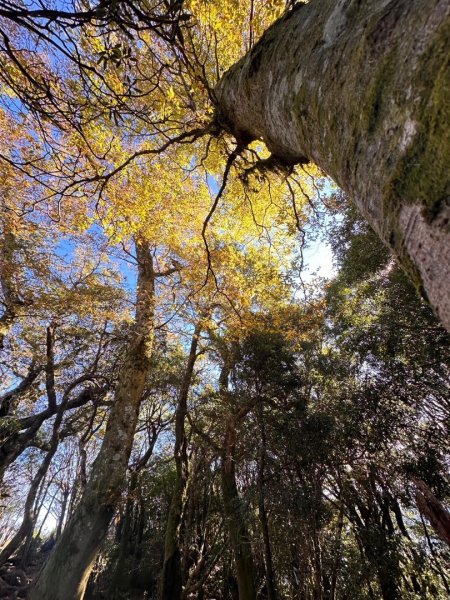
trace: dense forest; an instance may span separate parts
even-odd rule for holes
[[[40,0],[5,2],[0,9],[0,598],[40,600],[444,600],[450,596],[450,385],[448,179],[450,118],[448,106],[450,4],[442,0],[293,1],[275,0]],[[330,253],[334,269],[322,275]]]

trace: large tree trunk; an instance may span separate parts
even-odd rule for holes
[[[426,295],[445,326],[450,330],[450,172],[448,166],[450,162],[450,3],[445,0],[312,0],[307,5],[300,4],[274,24],[248,54],[225,74],[216,89],[219,122],[243,145],[253,139],[263,139],[275,157],[289,165],[313,160],[346,191],[386,244],[391,247],[414,282]]]
[[[140,405],[149,368],[149,359],[152,352],[154,324],[154,274],[152,258],[147,242],[137,240],[136,245],[138,264],[138,282],[135,327],[126,355],[115,394],[115,400],[109,417],[105,434],[101,448],[92,468],[92,473],[80,501],[41,574],[30,596],[31,600],[79,600],[83,597],[89,575],[99,548],[105,537],[117,503],[123,490]]]
[[[201,326],[199,322],[196,327],[192,338],[190,350],[186,367],[183,377],[178,398],[178,404],[175,417],[175,443],[174,454],[176,469],[176,478],[167,520],[163,571],[162,574],[160,596],[161,600],[180,600],[182,592],[182,576],[180,542],[180,533],[185,493],[188,476],[187,440],[185,430],[185,421],[187,413],[187,402],[197,356],[197,347]]]

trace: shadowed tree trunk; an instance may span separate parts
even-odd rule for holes
[[[49,406],[41,412],[31,416],[22,418],[17,420],[18,429],[11,431],[8,422],[0,425],[0,481],[2,481],[5,471],[29,446],[32,446],[37,435],[45,421],[51,418],[57,412],[57,407],[51,407]],[[99,388],[92,385],[84,389],[75,397],[71,399],[67,402],[66,411],[83,406],[95,399],[99,399],[106,394],[107,387]],[[67,397],[69,397],[70,385],[67,391]]]
[[[57,414],[53,425],[49,448],[32,481],[25,502],[23,519],[21,525],[16,533],[9,543],[5,546],[0,554],[0,566],[2,566],[28,536],[32,535],[36,520],[37,515],[33,510],[40,486],[46,476],[52,460],[58,448],[60,429],[67,403],[66,397],[57,408],[57,400],[55,386],[54,351],[54,333],[50,325],[47,329],[47,353],[46,376],[46,389],[48,404],[56,410]]]
[[[0,262],[0,289],[2,293],[3,299],[1,303],[3,306],[3,313],[0,317],[0,351],[4,346],[4,340],[12,327],[17,317],[17,313],[24,304],[19,295],[16,278],[16,270],[14,266],[14,256],[18,246],[15,235],[10,231],[8,231],[8,218],[2,225],[6,230],[0,238],[0,247],[2,258]]]
[[[62,496],[61,511],[59,516],[57,528],[55,537],[58,539],[62,532],[66,515],[67,508],[70,491],[69,487],[63,489]]]
[[[265,489],[265,471],[267,452],[267,444],[265,423],[264,418],[263,401],[260,399],[257,406],[258,410],[257,414],[258,418],[260,438],[258,464],[258,476],[257,480],[258,488],[258,500],[259,518],[263,535],[264,553],[264,561],[267,591],[267,600],[277,600],[275,576],[273,566],[272,552],[270,539],[269,524],[265,498],[266,494]]]
[[[416,499],[417,505],[422,515],[423,515],[428,519],[436,534],[450,546],[450,513],[434,495],[428,486],[421,480],[416,479],[414,481],[416,488]]]
[[[446,327],[450,330],[450,181],[448,165],[450,161],[450,2],[444,0],[312,0],[305,5],[299,4],[271,27],[249,53],[223,76],[216,90],[219,123],[234,135],[241,146],[254,139],[262,139],[279,162],[289,165],[313,161],[337,182],[350,196],[381,238],[395,253],[417,287],[422,290]]]
[[[121,528],[118,557],[116,567],[111,582],[109,594],[111,598],[120,598],[123,594],[130,582],[126,570],[126,563],[129,553],[130,540],[131,536],[134,498],[138,481],[138,472],[134,471],[131,473],[126,504],[121,522]]]
[[[239,495],[236,480],[235,458],[236,436],[236,425],[233,414],[227,420],[221,469],[222,473],[222,490],[225,515],[235,559],[239,594],[239,600],[256,600],[256,589],[254,579],[254,567],[250,539],[246,525],[241,501]]]
[[[180,542],[180,528],[182,517],[185,492],[188,476],[187,440],[185,430],[185,423],[187,411],[187,401],[197,355],[197,349],[201,326],[198,322],[193,335],[189,355],[180,390],[175,418],[175,445],[174,454],[176,469],[176,479],[167,521],[165,543],[164,563],[161,584],[160,596],[161,600],[177,600],[181,597],[182,589],[182,576]]]
[[[237,424],[252,408],[253,404],[249,407],[243,407],[235,413],[234,406],[229,406],[225,426],[225,431],[221,461],[221,474],[222,492],[225,517],[235,560],[239,595],[239,600],[256,600],[256,588],[254,576],[255,572],[250,540],[243,507],[238,491],[236,477],[236,458]],[[230,367],[228,358],[225,353],[224,360],[224,365],[221,371],[219,381],[219,387],[226,401],[228,394],[228,383]]]
[[[119,546],[118,556],[115,569],[111,581],[109,594],[110,598],[120,598],[129,586],[130,582],[127,571],[129,556],[133,553],[132,542],[134,536],[134,558],[136,559],[137,552],[136,551],[140,543],[141,531],[136,531],[136,518],[133,514],[135,510],[138,493],[140,472],[148,463],[152,455],[158,436],[155,426],[153,432],[149,441],[149,445],[146,451],[136,464],[131,467],[125,507],[120,527]]]
[[[400,578],[401,574],[401,569],[396,551],[392,544],[395,539],[394,531],[386,531],[380,511],[375,499],[370,493],[371,487],[357,490],[353,485],[349,487],[349,498],[347,502],[347,509],[362,547],[367,558],[376,570],[383,600],[401,600]]]
[[[49,466],[57,448],[57,440],[56,444],[46,455],[33,479],[26,498],[23,517],[21,525],[15,535],[3,549],[0,554],[0,567],[4,564],[19,547],[26,537],[31,534],[35,525],[36,517],[33,510],[39,487],[47,473]]]
[[[149,368],[149,361],[153,345],[154,323],[154,289],[155,275],[149,245],[139,238],[135,243],[138,265],[137,294],[135,325],[128,347],[116,390],[114,403],[108,421],[101,449],[93,465],[92,472],[81,499],[41,574],[30,596],[32,600],[78,600],[82,598],[97,552],[105,537],[117,503],[123,490],[140,405]]]

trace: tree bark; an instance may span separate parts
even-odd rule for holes
[[[164,562],[161,583],[160,596],[161,600],[180,600],[182,592],[182,576],[180,542],[180,527],[182,519],[185,491],[189,473],[188,472],[187,441],[185,430],[185,423],[187,411],[187,401],[197,355],[197,349],[201,326],[199,322],[196,327],[192,338],[190,350],[186,367],[183,377],[178,398],[178,404],[175,417],[175,445],[174,454],[176,469],[176,479],[167,521],[165,543]]]
[[[59,516],[57,528],[55,536],[57,540],[60,537],[63,530],[64,522],[66,515],[68,500],[70,492],[70,488],[65,488],[62,493],[63,495],[61,505],[61,511]]]
[[[235,458],[236,436],[236,425],[233,414],[227,419],[222,462],[221,460],[222,490],[225,515],[236,565],[239,596],[239,600],[256,600],[256,588],[254,578],[254,569],[250,538],[247,530],[243,508],[239,495],[236,480]]]
[[[56,446],[51,449],[46,455],[33,479],[26,498],[22,523],[14,536],[3,549],[0,554],[0,567],[4,564],[19,547],[23,541],[32,531],[35,525],[35,516],[33,509],[39,487],[47,473],[49,466],[57,448],[57,442]]]
[[[1,259],[0,262],[0,287],[3,297],[2,303],[4,308],[3,313],[0,317],[0,351],[4,346],[4,341],[6,337],[13,325],[23,304],[19,296],[16,278],[15,255],[18,245],[16,237],[12,232],[7,230],[9,224],[7,219],[3,226],[6,230],[0,240]]]
[[[270,539],[269,522],[265,500],[266,496],[265,487],[265,471],[267,452],[267,445],[265,423],[265,419],[262,401],[261,398],[258,403],[258,415],[260,439],[258,463],[258,476],[257,481],[259,518],[263,535],[264,553],[264,560],[267,591],[267,600],[277,600],[276,583],[273,565],[272,551]]]
[[[416,499],[417,505],[422,515],[424,515],[429,521],[437,535],[450,546],[450,513],[434,495],[428,486],[421,480],[415,478],[414,483],[416,487]]]
[[[134,500],[134,496],[136,489],[138,477],[137,471],[132,471],[130,478],[130,482],[128,490],[128,494],[125,506],[124,513],[121,523],[119,543],[119,552],[115,570],[111,582],[109,594],[111,598],[120,598],[122,594],[129,582],[126,576],[125,568],[129,553],[129,549],[132,525],[132,516]]]
[[[135,243],[138,263],[137,298],[134,332],[129,344],[115,394],[115,401],[111,411],[101,449],[94,463],[91,476],[73,516],[67,524],[48,561],[40,575],[30,596],[31,600],[81,600],[97,553],[105,537],[116,506],[123,489],[140,405],[149,368],[149,361],[153,345],[154,323],[154,284],[155,276],[149,246],[145,241],[138,239]]]
[[[255,139],[262,139],[279,162],[290,165],[313,161],[329,175],[353,200],[383,241],[393,250],[417,287],[425,294],[446,328],[450,330],[450,178],[448,166],[450,159],[450,52],[450,3],[445,0],[312,0],[298,5],[269,28],[252,50],[223,76],[216,89],[219,123],[234,135],[241,147]]]

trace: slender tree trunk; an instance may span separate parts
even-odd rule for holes
[[[46,476],[52,460],[58,448],[59,440],[59,432],[67,404],[67,397],[57,408],[57,401],[55,387],[54,356],[54,333],[50,325],[47,329],[47,354],[46,377],[46,390],[48,403],[56,410],[56,417],[53,425],[49,448],[33,479],[26,498],[22,523],[18,530],[10,542],[5,546],[0,554],[0,566],[2,566],[6,561],[18,548],[24,539],[31,533],[35,525],[36,515],[33,509],[41,484]]]
[[[260,441],[258,471],[258,498],[259,518],[263,535],[264,551],[264,559],[268,600],[277,600],[275,577],[273,567],[272,551],[271,547],[268,518],[265,501],[265,468],[267,452],[266,451],[266,436],[263,407],[262,401],[258,402],[258,415],[260,434]]]
[[[63,490],[63,497],[61,505],[61,511],[58,522],[56,534],[56,538],[57,540],[60,536],[62,532],[68,504],[68,500],[70,492],[69,488],[67,488]]]
[[[256,588],[254,578],[254,567],[250,539],[246,525],[242,504],[239,497],[236,480],[235,460],[236,426],[232,414],[227,421],[221,469],[222,473],[222,489],[225,515],[228,527],[236,565],[239,596],[239,600],[256,600]]]
[[[314,161],[346,191],[385,243],[391,247],[418,288],[422,289],[445,326],[450,330],[450,172],[448,168],[450,161],[450,3],[446,0],[312,0],[306,4],[299,4],[270,28],[248,54],[225,74],[216,90],[219,124],[234,134],[241,147],[254,139],[262,139],[279,162],[289,165]]]
[[[110,414],[101,448],[92,468],[92,472],[81,499],[33,589],[30,598],[34,600],[80,600],[83,596],[96,555],[105,537],[123,488],[140,405],[149,368],[149,363],[153,342],[154,320],[154,285],[155,275],[149,245],[139,238],[135,243],[138,263],[137,297],[135,325],[128,347],[115,394],[115,401]]]
[[[47,472],[56,450],[52,448],[46,455],[33,479],[26,498],[22,522],[17,532],[7,545],[3,549],[0,554],[0,565],[1,567],[19,547],[22,542],[31,532],[35,524],[35,517],[33,509],[39,487]]]
[[[38,530],[36,536],[39,539],[47,519],[50,514],[52,507],[56,497],[56,492],[51,498],[49,503],[48,504],[45,514],[41,522]]]
[[[336,600],[336,596],[338,576],[339,571],[341,566],[342,554],[342,535],[344,515],[344,508],[341,500],[341,505],[339,509],[339,513],[337,526],[336,530],[335,555],[333,558],[333,563],[331,576],[330,591],[330,600]]]
[[[175,419],[175,445],[174,454],[176,469],[176,479],[167,521],[165,543],[164,562],[161,582],[160,595],[161,600],[180,600],[182,592],[182,573],[180,543],[180,530],[188,473],[187,440],[185,430],[185,422],[187,411],[187,401],[197,355],[197,347],[202,324],[198,323],[193,334],[187,363],[180,389]]]
[[[401,600],[401,590],[399,584],[399,579],[401,574],[401,570],[397,558],[388,552],[389,544],[389,536],[380,524],[379,520],[379,516],[375,511],[375,502],[370,503],[366,506],[356,489],[354,489],[349,503],[347,507],[363,550],[367,558],[376,570],[377,576],[381,591],[383,600]],[[361,517],[356,510],[357,506]]]
[[[26,539],[23,545],[23,549],[21,553],[20,562],[20,567],[25,570],[28,563],[29,554],[32,544],[34,538],[39,539],[40,533],[41,532],[45,521],[49,513],[56,494],[51,497],[50,502],[50,509],[47,510],[35,537],[34,530],[39,515],[44,506],[44,505],[48,492],[53,481],[53,476],[47,480],[44,479],[37,496],[33,509],[33,524],[30,528]]]

